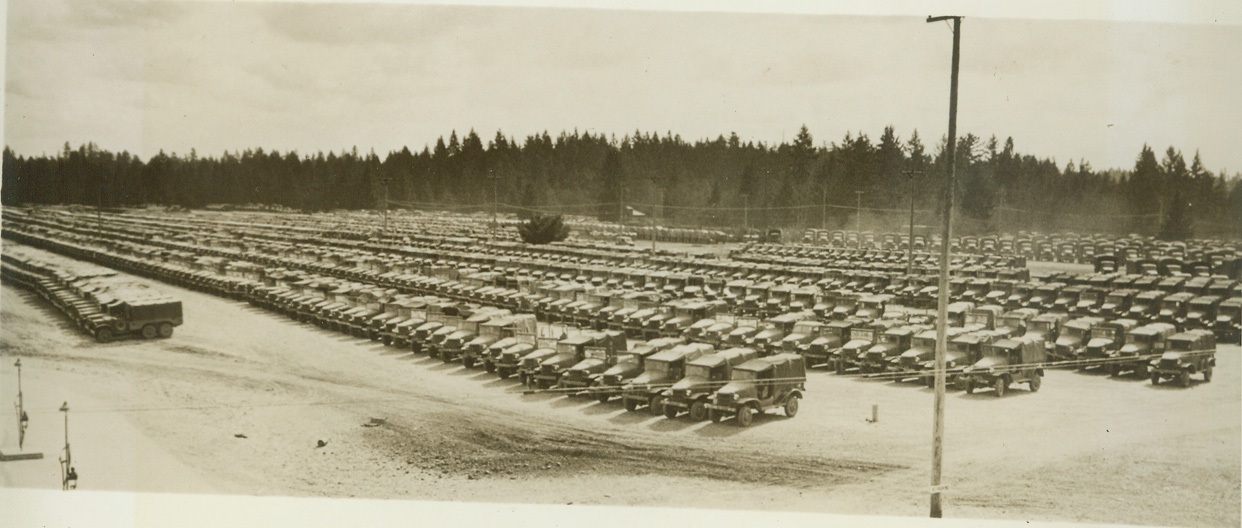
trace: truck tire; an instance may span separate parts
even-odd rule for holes
[[[788,399],[784,407],[785,412],[786,416],[791,418],[796,416],[798,412],[799,408],[799,401],[800,397],[796,395],[791,395]]]
[[[688,413],[691,420],[696,422],[705,420],[707,417],[707,410],[704,401],[698,400],[691,404]]]
[[[1042,376],[1036,375],[1029,381],[1029,388],[1031,392],[1038,392],[1042,384]]]
[[[663,409],[663,415],[668,419],[675,419],[678,415],[678,408],[673,406],[666,405],[662,405]]]
[[[623,405],[625,410],[631,412],[636,412],[638,407],[638,402],[635,400],[629,398],[625,398]]]
[[[473,368],[474,364],[474,359],[469,357],[463,357],[461,361],[464,368]]]
[[[973,394],[974,390],[974,385],[972,381],[967,380],[963,382],[964,390],[966,394]]]
[[[835,362],[835,370],[836,374],[840,375],[844,375],[846,372],[845,366],[843,361],[839,360]]]
[[[509,378],[512,373],[507,369],[501,368],[495,370],[499,378],[503,380]]]
[[[97,342],[103,344],[110,343],[114,338],[114,334],[110,328],[105,327],[100,329],[96,332],[95,337]]]
[[[1212,378],[1213,373],[1213,369],[1209,367],[1203,371],[1204,382],[1210,382]]]
[[[610,400],[611,396],[610,395],[605,393],[606,394],[601,394],[597,396],[597,401],[600,403],[606,403]]]
[[[1188,388],[1190,385],[1190,375],[1189,371],[1182,371],[1179,376],[1179,384],[1184,388]]]
[[[723,420],[723,415],[721,411],[713,410],[708,410],[708,419],[713,423],[718,423]]]
[[[658,394],[651,397],[649,401],[649,412],[653,415],[659,415],[663,413],[664,407],[663,403],[665,398],[661,395]]]
[[[996,397],[1003,397],[1006,391],[1008,384],[1006,380],[1002,377],[999,377],[994,384],[994,388]]]
[[[1116,364],[1108,365],[1108,374],[1112,377],[1116,377],[1120,376],[1121,372],[1121,366]]]
[[[484,361],[483,365],[485,372],[490,373],[494,373],[496,369],[494,364],[490,362]]]
[[[141,330],[141,334],[144,339],[154,339],[158,335],[158,331],[155,325],[145,325]]]
[[[1160,382],[1160,374],[1156,372],[1152,372],[1150,377],[1152,385],[1158,385]]]
[[[161,323],[159,327],[159,333],[160,337],[165,338],[169,338],[173,335],[174,327],[169,323]]]
[[[738,425],[742,427],[749,427],[753,420],[754,412],[753,408],[747,405],[743,405],[738,410],[736,418]]]

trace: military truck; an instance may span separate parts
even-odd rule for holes
[[[736,323],[732,321],[724,320],[716,320],[716,322],[706,328],[698,336],[686,336],[700,342],[711,344],[717,347],[721,347],[724,338],[737,328]]]
[[[997,397],[1003,396],[1011,385],[1026,382],[1032,392],[1038,391],[1041,387],[1046,359],[1046,351],[1043,343],[1037,339],[1024,337],[1007,338],[983,345],[981,358],[972,365],[964,368],[958,380],[966,394],[972,394],[977,387],[992,387]]]
[[[554,349],[539,347],[537,342],[523,342],[515,338],[515,342],[499,351],[489,348],[489,357],[484,359],[485,369],[493,369],[501,380],[506,379],[514,374],[518,373],[524,358],[529,355],[542,350],[549,354],[553,353]],[[526,384],[525,375],[518,379],[522,384]]]
[[[1131,330],[1138,326],[1138,322],[1128,319],[1119,319],[1112,321],[1098,324],[1092,327],[1086,347],[1078,357],[1077,369],[1082,370],[1094,367],[1104,368],[1115,360],[1119,355],[1120,348],[1124,345],[1125,339]]]
[[[1210,382],[1216,362],[1215,358],[1216,344],[1215,334],[1207,330],[1196,329],[1176,334],[1167,339],[1167,347],[1160,358],[1151,360],[1149,364],[1151,383],[1155,385],[1166,379],[1177,379],[1181,387],[1189,387],[1191,376],[1201,373],[1205,382]]]
[[[1014,337],[1024,335],[1028,325],[1028,321],[1039,314],[1038,310],[1031,308],[1021,308],[1002,314],[996,321],[994,330],[1003,334],[1008,337]]]
[[[492,346],[507,339],[513,340],[506,346],[516,345],[515,336],[522,335],[535,335],[537,330],[537,322],[534,314],[509,314],[493,318],[480,324],[477,337],[467,343],[461,353],[461,360],[464,367],[470,368],[479,363],[483,363],[485,367],[492,365],[488,372],[494,371],[494,365],[486,361],[487,353]]]
[[[1152,355],[1162,354],[1166,346],[1166,339],[1177,332],[1176,327],[1166,323],[1155,323],[1130,330],[1127,335],[1125,344],[1118,350],[1117,361],[1109,364],[1108,369],[1109,374],[1114,377],[1120,376],[1124,372],[1131,371],[1141,377],[1146,377]]]
[[[804,394],[806,377],[804,357],[796,354],[784,353],[756,359],[743,363],[734,368],[732,380],[713,394],[706,406],[709,419],[717,423],[731,415],[736,417],[736,423],[744,428],[750,426],[756,413],[761,414],[775,408],[783,408],[787,416],[792,418],[797,414],[800,400]]]
[[[459,359],[466,349],[468,344],[478,336],[481,325],[494,319],[506,317],[512,315],[508,310],[490,307],[476,312],[456,325],[456,330],[445,337],[436,348],[440,359],[446,363]]]
[[[571,336],[561,340],[557,343],[555,353],[541,359],[536,370],[527,373],[527,380],[538,389],[546,389],[556,386],[559,382],[561,377],[569,368],[585,359],[588,348],[606,348],[605,356],[614,356],[617,350],[626,350],[625,335],[620,332],[612,331],[603,332],[585,332],[576,336]]]
[[[618,363],[623,356],[628,355],[624,338],[618,334],[593,346],[585,347],[582,358],[576,363],[564,370],[556,384],[557,388],[565,390],[578,390],[575,395],[588,393],[588,389],[593,386],[604,372]],[[545,365],[553,359],[550,358],[544,361]]]
[[[621,395],[624,384],[641,374],[644,370],[645,359],[658,353],[686,343],[683,338],[660,338],[643,343],[639,343],[626,353],[619,354],[616,363],[604,371],[596,379],[589,392],[603,404],[613,397]]]
[[[100,299],[100,309],[111,318],[106,325],[99,325],[94,331],[95,339],[101,343],[107,343],[121,336],[137,334],[145,339],[168,338],[172,336],[175,327],[183,324],[182,302],[158,295],[125,300],[117,299]]]
[[[1242,336],[1242,297],[1232,297],[1218,304],[1217,314],[1213,328],[1215,335],[1219,341],[1232,344],[1238,344],[1240,336]]]
[[[802,348],[799,352],[805,357],[808,368],[821,365],[831,365],[833,354],[848,341],[850,329],[862,321],[848,319],[831,321],[820,328],[820,335]]]
[[[1031,318],[1026,323],[1026,330],[1023,336],[1037,337],[1045,343],[1045,347],[1051,350],[1054,346],[1059,337],[1063,325],[1070,318],[1067,313],[1060,312],[1056,313],[1051,313],[1041,314]]]
[[[1195,297],[1189,301],[1182,324],[1184,330],[1202,329],[1206,329],[1210,330],[1216,317],[1219,305],[1224,301],[1222,297],[1211,295],[1206,295]]]
[[[997,320],[1004,312],[1004,308],[996,305],[984,305],[975,308],[967,314],[965,328],[970,331],[985,330],[991,330],[995,329]]]
[[[795,323],[790,332],[781,339],[775,348],[780,351],[794,353],[798,353],[806,347],[814,340],[818,338],[826,327],[824,323],[814,320],[803,320]]]
[[[866,319],[879,319],[883,317],[888,303],[891,302],[893,295],[879,294],[877,295],[872,295],[862,298],[859,302],[860,305],[858,309],[853,315],[856,317]]]
[[[1102,318],[1094,317],[1080,317],[1068,321],[1063,325],[1050,352],[1051,355],[1060,360],[1076,360],[1082,355],[1090,338],[1091,329],[1095,326],[1105,322]]]
[[[733,367],[760,357],[754,349],[738,347],[702,356],[687,363],[685,376],[663,392],[663,413],[666,418],[672,419],[682,412],[687,412],[693,421],[707,420],[708,414],[706,406],[709,396],[729,381],[732,377]]]
[[[1155,290],[1148,290],[1136,294],[1127,313],[1126,318],[1135,320],[1142,324],[1146,324],[1153,321],[1159,314],[1161,301],[1168,295],[1166,292]]]
[[[623,386],[622,393],[624,408],[632,413],[645,405],[651,414],[659,415],[663,413],[663,391],[670,387],[684,376],[686,363],[715,351],[711,345],[699,343],[681,345],[649,356],[644,360],[644,371]]]
[[[840,348],[835,351],[831,359],[834,371],[838,374],[844,374],[850,370],[859,367],[863,356],[866,352],[884,331],[898,324],[895,320],[880,320],[854,326],[850,330],[849,340]]]
[[[872,345],[861,356],[859,362],[859,371],[864,374],[877,374],[895,370],[902,354],[911,348],[911,341],[914,335],[926,327],[898,326],[889,329],[880,334]]]
[[[1114,318],[1125,317],[1138,293],[1135,289],[1118,289],[1109,292],[1096,312],[1099,316],[1107,318]]]

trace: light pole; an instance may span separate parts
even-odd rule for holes
[[[826,206],[827,188],[823,187],[821,190],[821,230],[826,230]]]
[[[68,433],[68,418],[69,406],[65,401],[59,410],[64,413],[65,435],[65,443],[62,454],[59,460],[60,464],[62,479],[62,489],[67,490],[76,489],[77,480],[78,476],[72,462]]]
[[[383,226],[382,235],[387,235],[388,227],[389,192],[389,184],[393,178],[390,177],[382,177],[381,181],[383,185]]]
[[[908,259],[906,271],[906,276],[912,275],[913,257],[914,225],[915,209],[915,194],[914,175],[923,175],[923,171],[911,170],[902,171],[909,178],[910,186],[910,211],[909,234],[907,247],[908,251]]]
[[[747,236],[749,233],[749,194],[744,193],[742,196],[744,200],[744,232]]]
[[[857,200],[856,203],[856,230],[858,237],[859,248],[863,247],[862,246],[861,217],[861,196],[866,191],[855,191]]]
[[[934,370],[935,382],[933,444],[930,490],[930,518],[942,518],[941,497],[941,478],[943,443],[945,392],[945,356],[947,345],[946,329],[949,280],[949,260],[955,172],[956,125],[958,94],[958,77],[960,50],[960,16],[927,17],[927,23],[953,20],[953,39],[948,134],[946,153],[948,164],[947,180],[943,192],[942,242],[941,246],[936,327],[937,331]]]
[[[17,370],[18,399],[15,405],[19,428],[19,450],[24,448],[24,434],[28,426],[29,420],[27,413],[24,410],[24,400],[22,388],[21,373],[21,362],[19,357],[14,364]]]
[[[491,238],[495,239],[495,234],[498,228],[497,209],[498,203],[497,178],[492,169],[488,169],[488,178],[491,182],[492,186],[492,229]]]

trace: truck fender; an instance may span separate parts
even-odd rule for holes
[[[1037,375],[1041,377],[1045,376],[1043,368],[1037,368],[1035,372],[1036,374]]]
[[[738,407],[747,406],[751,407],[755,409],[759,409],[759,403],[757,399],[753,398],[749,398],[744,400],[740,400],[737,404]]]
[[[786,402],[789,398],[793,397],[804,398],[802,390],[797,389],[793,389],[788,393],[784,399]]]

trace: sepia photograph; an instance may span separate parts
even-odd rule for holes
[[[8,0],[4,8],[3,150],[0,215],[0,525],[19,526],[596,525],[1020,526],[1049,525],[1242,526],[1242,67],[1242,6],[1212,1],[1037,3],[751,1],[440,1]]]

